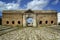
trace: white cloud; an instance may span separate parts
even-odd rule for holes
[[[19,9],[19,4],[13,3],[10,3],[6,4],[5,8],[9,10],[12,9],[12,10],[17,9]]]
[[[50,0],[34,0],[30,2],[27,4],[27,9],[37,9],[41,10],[48,5],[49,1]]]
[[[58,4],[59,0],[55,0],[55,1],[51,3],[54,5]]]
[[[0,10],[1,12],[4,8],[5,4],[5,2],[0,1]]]
[[[4,2],[0,1],[0,11],[5,10],[12,10],[19,9],[19,4],[17,3],[11,2],[13,3],[7,3],[7,4]]]
[[[0,7],[4,6],[5,3],[1,1],[0,2]]]
[[[60,13],[57,14],[58,18],[58,22],[60,22]]]
[[[41,10],[48,5],[49,1],[50,0],[34,0],[32,1],[28,3],[26,3],[28,4],[23,7],[27,7],[24,9],[37,9]],[[7,3],[7,4],[4,2],[0,1],[0,10],[7,9],[5,10],[9,10],[13,9],[11,10],[19,9],[23,9],[21,8],[20,7],[21,0],[17,0],[16,4],[15,1],[12,1],[12,3]]]

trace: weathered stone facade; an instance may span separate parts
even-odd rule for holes
[[[35,27],[43,25],[56,25],[57,23],[57,12],[52,10],[32,10],[28,9],[30,10],[4,10],[3,12],[2,21],[2,25],[8,25],[15,26],[19,25],[17,26],[21,26],[25,27],[30,25],[31,26]],[[27,17],[28,18],[32,18],[33,20],[33,22],[29,24],[26,22]]]

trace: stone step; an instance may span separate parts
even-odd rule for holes
[[[19,28],[17,27],[13,28],[4,29],[0,30],[0,36],[9,32],[15,30]]]

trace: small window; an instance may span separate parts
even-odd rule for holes
[[[45,21],[46,25],[48,22],[49,21]]]
[[[20,24],[20,21],[18,21],[18,24]]]
[[[12,21],[12,24],[14,24],[14,21]]]
[[[9,21],[6,21],[7,24],[9,24]]]
[[[53,21],[51,21],[51,24],[53,24]]]
[[[39,24],[42,24],[42,21],[40,21]]]

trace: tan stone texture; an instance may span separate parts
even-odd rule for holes
[[[52,10],[4,10],[2,14],[3,16],[2,16],[2,25],[10,25],[10,26],[26,26],[26,19],[28,17],[29,14],[33,18],[33,26],[40,26],[40,25],[57,25],[57,12],[56,11],[52,11]],[[9,24],[6,23],[6,21],[9,21]],[[39,24],[40,21],[42,21],[42,24]],[[45,21],[48,21],[48,23],[46,24]],[[12,21],[14,21],[14,24],[12,24]],[[20,24],[18,24],[18,21],[20,21]],[[51,24],[51,21],[53,21],[53,24]],[[28,11],[28,13],[25,13],[26,11]],[[29,11],[31,11],[29,12]],[[30,13],[30,12],[32,12]]]

